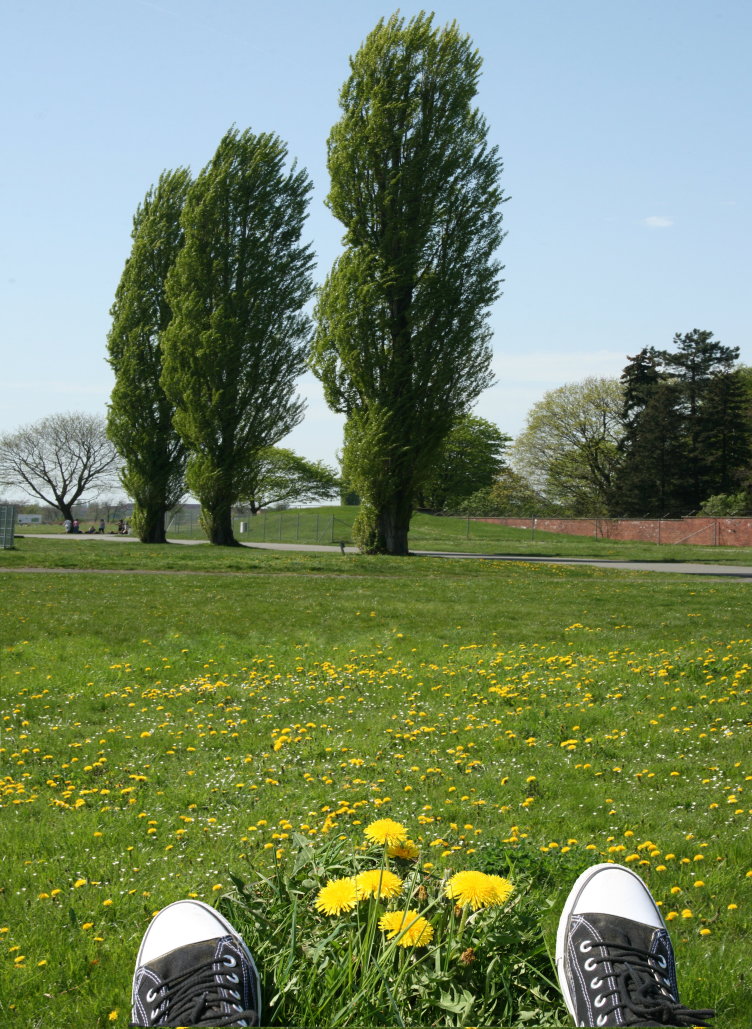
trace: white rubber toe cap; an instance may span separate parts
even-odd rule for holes
[[[649,891],[640,878],[627,867],[615,864],[599,864],[589,869],[579,877],[573,888],[570,914],[600,913],[629,919],[658,928],[664,927],[663,919]]]
[[[193,900],[180,900],[159,911],[150,924],[143,939],[137,961],[138,966],[146,965],[163,955],[179,947],[222,937],[230,934],[235,935],[231,926],[217,911],[201,901]]]

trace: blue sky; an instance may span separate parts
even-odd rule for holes
[[[752,363],[750,300],[751,63],[752,5],[748,1],[606,0],[468,0],[433,5],[439,24],[456,18],[485,58],[478,102],[505,162],[504,295],[493,310],[496,385],[481,398],[475,410],[513,436],[545,390],[592,375],[618,375],[628,355],[647,345],[668,347],[675,332],[710,328],[725,344],[741,347],[743,362]],[[0,81],[4,98],[2,118],[0,293],[0,432],[65,409],[104,412],[113,380],[104,356],[110,305],[129,249],[132,212],[163,169],[185,165],[198,172],[230,125],[278,133],[313,178],[315,189],[306,232],[318,255],[317,279],[321,281],[339,249],[341,228],[326,209],[325,138],[338,115],[337,96],[353,53],[379,18],[395,8],[367,0],[49,0],[5,0],[0,17]],[[327,410],[317,381],[309,374],[300,381],[309,406],[305,422],[286,441],[299,453],[333,462],[341,441],[341,420]],[[420,5],[402,4],[405,17],[420,11]]]

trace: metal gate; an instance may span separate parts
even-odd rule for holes
[[[16,506],[0,505],[0,549],[14,549],[14,527],[16,519]]]

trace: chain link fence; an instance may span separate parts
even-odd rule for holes
[[[335,545],[341,543],[348,545],[352,543],[351,525],[333,515],[301,509],[286,511],[263,511],[254,516],[246,515],[233,517],[233,531],[237,540],[244,543],[269,542]],[[177,512],[167,520],[167,537],[172,538],[205,538],[198,511],[192,509]]]

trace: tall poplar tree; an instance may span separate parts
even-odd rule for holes
[[[396,15],[378,23],[351,62],[351,73],[340,94],[341,117],[328,139],[328,165],[331,178],[328,206],[345,227],[345,248],[319,293],[312,368],[322,381],[329,406],[347,415],[343,456],[343,475],[364,501],[356,531],[362,550],[405,555],[413,501],[451,428],[492,380],[488,309],[500,294],[500,265],[493,256],[501,240],[501,161],[495,148],[489,146],[487,123],[474,105],[482,58],[455,23],[439,30],[424,13],[406,22]]]
[[[117,289],[111,313],[113,319],[108,338],[109,361],[116,377],[107,416],[107,432],[124,461],[120,479],[134,502],[133,525],[143,543],[165,543],[165,513],[178,503],[184,494],[185,449],[172,424],[174,410],[161,385],[163,335],[173,315],[165,294],[165,281],[184,240],[180,217],[191,179],[188,169],[163,172],[156,186],[149,190],[133,218],[132,248]]]
[[[287,148],[277,136],[230,129],[222,139],[213,158],[191,186],[182,213],[185,242],[167,280],[167,297],[174,314],[164,338],[163,387],[176,408],[173,422],[188,451],[186,484],[202,505],[202,523],[212,544],[236,545],[231,522],[231,506],[248,492],[247,476],[254,467],[254,456],[263,448],[274,445],[301,421],[304,403],[295,396],[295,379],[305,368],[311,324],[301,310],[312,294],[311,269],[314,260],[310,248],[300,242],[311,185],[305,170],[285,169]]]

